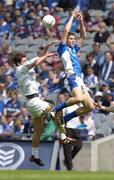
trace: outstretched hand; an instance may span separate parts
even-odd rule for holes
[[[79,11],[78,12],[77,10],[76,15],[78,21],[82,21],[83,19],[82,13]]]
[[[54,44],[59,42],[59,40],[54,40],[50,42],[45,46],[50,46]]]
[[[39,54],[40,57],[46,54],[49,47],[53,45],[54,44],[59,42],[59,40],[54,40],[50,42],[46,45],[42,47],[42,49]]]
[[[47,52],[46,55],[46,57],[49,57],[57,55],[57,53]]]
[[[99,103],[94,102],[95,107],[98,109],[102,109],[103,106]]]
[[[78,19],[76,20],[82,21],[83,19],[83,17],[81,11],[75,8],[72,12],[72,16],[76,17]]]

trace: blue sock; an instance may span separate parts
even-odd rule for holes
[[[78,116],[76,112],[77,111],[72,111],[74,112],[69,113],[63,117],[63,120],[66,122],[72,119],[73,118]]]
[[[53,109],[56,113],[60,111],[64,108],[67,107],[66,100],[65,102],[57,104],[54,108],[55,109]]]

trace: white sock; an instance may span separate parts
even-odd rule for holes
[[[66,137],[67,136],[63,133],[61,133],[60,136],[63,141]]]
[[[39,148],[32,148],[32,154],[35,158],[39,158]]]

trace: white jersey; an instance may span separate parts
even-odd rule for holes
[[[29,61],[28,61],[24,64],[16,67],[16,76],[18,80],[18,85],[19,91],[23,97],[24,96],[25,96],[33,94],[38,93],[38,84],[36,80],[35,79],[35,73],[34,69],[29,70],[27,67],[28,64],[32,64],[38,57],[36,57],[34,58]]]

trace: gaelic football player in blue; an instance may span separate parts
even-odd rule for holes
[[[51,116],[53,116],[54,117],[56,113],[60,111],[64,108],[75,104],[81,103],[84,105],[83,106],[69,114],[67,114],[64,118],[65,121],[67,121],[73,118],[74,117],[79,116],[83,114],[87,114],[88,113],[94,109],[94,105],[93,101],[88,92],[85,86],[81,77],[81,71],[80,62],[77,56],[77,53],[84,42],[86,37],[86,33],[84,24],[83,17],[80,11],[78,11],[75,9],[72,13],[72,14],[64,29],[63,35],[60,43],[58,48],[58,52],[60,56],[66,76],[66,80],[65,81],[67,85],[69,88],[71,94],[71,98],[70,98],[66,101],[55,106],[50,112]],[[78,38],[76,38],[74,33],[70,32],[70,31],[74,18],[77,18],[78,22],[80,26],[80,37]]]

